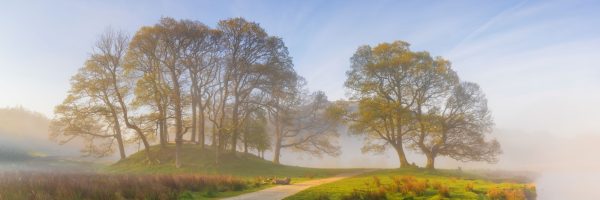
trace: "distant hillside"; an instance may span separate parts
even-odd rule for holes
[[[41,156],[44,155],[63,155],[74,156],[79,155],[79,149],[77,144],[60,145],[49,139],[48,129],[50,121],[47,117],[40,113],[28,110],[22,107],[14,107],[12,108],[0,108],[0,157],[7,157],[16,153],[36,154]]]

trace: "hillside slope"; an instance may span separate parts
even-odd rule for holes
[[[237,155],[229,154],[220,155],[219,164],[215,164],[215,152],[211,149],[202,149],[196,145],[187,144],[183,146],[182,157],[182,168],[174,168],[174,145],[170,145],[163,149],[158,146],[154,146],[150,149],[154,157],[159,160],[159,164],[148,164],[143,151],[138,152],[106,168],[105,171],[115,173],[184,173],[203,174],[228,175],[242,177],[258,177],[256,176],[269,177],[273,176],[282,177],[290,177],[311,178],[326,177],[345,172],[353,171],[356,169],[323,169],[281,165],[260,158],[254,155],[239,153]]]

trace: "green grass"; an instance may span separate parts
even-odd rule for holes
[[[530,197],[535,192],[535,188],[531,185],[525,183],[493,181],[487,177],[479,175],[467,173],[455,170],[441,170],[431,171],[420,169],[392,169],[388,170],[381,170],[368,173],[358,176],[310,188],[285,199],[287,200],[334,199],[360,199],[358,196],[350,197],[351,193],[360,194],[381,194],[382,199],[491,199],[488,195],[488,190],[502,191],[500,195],[505,195],[504,191],[511,191],[515,189],[519,191],[529,192]],[[415,177],[415,182],[426,183],[426,189],[420,195],[413,192],[404,192],[395,188],[399,188],[407,183],[399,181],[404,177]],[[450,196],[445,197],[441,196],[438,191],[440,185],[443,187],[448,187]],[[473,190],[468,191],[467,185],[473,185]],[[364,195],[362,199],[377,199],[375,198],[364,198]],[[395,183],[394,179],[401,183],[399,184]],[[501,199],[511,199],[505,196]]]
[[[251,182],[260,179],[275,177],[291,177],[292,183],[296,183],[312,179],[328,177],[341,173],[353,171],[358,169],[330,169],[310,168],[275,164],[270,161],[262,159],[252,154],[236,153],[235,155],[231,153],[224,153],[219,156],[219,165],[215,161],[215,153],[213,149],[209,148],[203,149],[197,145],[185,144],[182,149],[182,166],[179,168],[175,168],[174,151],[176,146],[168,145],[165,149],[158,146],[151,147],[151,152],[154,159],[159,161],[154,163],[149,163],[143,151],[134,154],[112,165],[106,167],[100,171],[112,174],[185,174],[218,175],[233,176],[237,178],[245,179]],[[183,195],[185,199],[215,199],[240,195],[244,193],[252,192],[274,186],[270,184],[266,184],[258,187],[250,187],[241,191],[231,191],[217,192],[210,194],[203,192],[195,192]]]
[[[352,171],[357,169],[328,169],[310,168],[275,164],[271,161],[265,160],[251,154],[238,153],[234,155],[230,153],[220,155],[219,164],[216,165],[214,151],[211,149],[202,149],[196,145],[184,145],[182,152],[182,167],[175,169],[174,150],[174,145],[170,145],[163,149],[157,146],[151,148],[152,154],[160,163],[149,164],[146,160],[145,154],[142,152],[135,153],[127,158],[105,168],[101,171],[112,173],[158,174],[195,174],[218,175],[226,175],[244,178],[267,177],[291,177],[292,180],[328,177],[340,173]]]

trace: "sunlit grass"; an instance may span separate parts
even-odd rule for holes
[[[145,155],[142,151],[134,154],[126,159],[104,169],[103,171],[111,173],[158,174],[194,174],[217,175],[229,175],[239,177],[252,179],[256,177],[291,177],[293,182],[300,180],[304,180],[327,177],[341,173],[357,170],[355,169],[328,169],[310,168],[291,166],[275,164],[271,161],[265,160],[251,154],[238,153],[234,155],[230,153],[225,153],[219,156],[219,164],[216,164],[214,151],[210,148],[202,149],[199,145],[183,145],[182,156],[183,164],[181,168],[175,168],[174,161],[174,145],[170,145],[163,149],[157,146],[152,146],[151,151],[155,159],[159,161],[158,163],[150,164],[146,161]]]
[[[289,200],[312,199],[518,199],[535,198],[535,186],[527,184],[508,181],[504,182],[496,182],[489,180],[485,177],[459,171],[451,170],[443,170],[433,171],[418,169],[394,169],[392,170],[381,170],[342,180],[310,188],[285,199]],[[489,195],[491,190],[493,194]]]

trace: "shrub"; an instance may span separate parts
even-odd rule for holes
[[[439,190],[442,185],[441,183],[442,182],[436,181],[432,183],[432,188],[433,188],[437,190]]]
[[[514,189],[504,189],[504,190],[496,188],[492,188],[488,190],[487,194],[490,199],[495,200],[525,200],[530,198],[527,198],[523,189],[516,188]]]
[[[465,186],[465,190],[471,192],[475,191],[474,190],[474,184],[472,182],[468,182]]]
[[[405,176],[407,177],[402,177],[401,180],[402,184],[399,187],[400,192],[404,194],[408,194],[412,193],[418,196],[424,194],[428,187],[428,181],[424,180],[425,181],[420,181],[415,178],[411,176]]]
[[[506,189],[508,190],[504,190],[504,195],[506,200],[525,200],[525,194],[523,190],[524,189]]]
[[[493,188],[488,189],[487,194],[488,198],[492,200],[502,200],[504,197],[503,191],[500,189],[495,187]]]
[[[450,194],[449,187],[445,185],[441,185],[438,190],[438,194],[442,197],[450,197]]]
[[[373,176],[373,182],[376,187],[381,187],[382,183],[381,185],[381,181],[377,176]]]
[[[399,176],[390,176],[391,181],[392,179],[392,183],[389,187],[388,191],[393,192],[401,192],[401,188],[402,184],[401,180]]]

